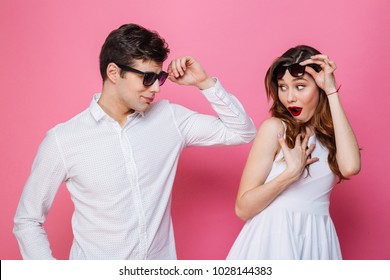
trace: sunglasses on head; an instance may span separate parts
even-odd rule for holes
[[[303,66],[298,63],[297,63],[286,66],[282,66],[282,65],[276,67],[275,71],[274,72],[274,76],[277,80],[282,78],[287,70],[288,70],[292,77],[299,77],[303,76],[305,72],[306,66],[310,66],[312,68],[317,72],[320,72],[321,68],[319,65],[315,64],[310,64]]]
[[[169,74],[163,71],[162,71],[159,73],[158,74],[153,72],[143,72],[141,71],[128,66],[116,63],[116,65],[124,71],[136,73],[144,75],[143,80],[143,85],[146,86],[150,86],[154,84],[157,79],[158,81],[160,86],[162,86],[166,80]]]

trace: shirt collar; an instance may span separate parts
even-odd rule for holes
[[[100,106],[98,103],[99,98],[100,100],[101,93],[98,93],[93,96],[91,103],[89,107],[91,113],[95,120],[98,122],[102,119],[106,117],[109,117]],[[145,116],[145,112],[136,112],[128,116],[128,119],[132,117],[137,117],[135,116],[139,115],[143,117]]]
[[[90,107],[90,111],[95,120],[98,122],[106,116],[108,116],[107,115],[101,107],[97,103],[101,95],[102,94],[98,93],[93,96],[89,109]]]

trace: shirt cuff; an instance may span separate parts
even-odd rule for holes
[[[213,77],[213,78],[216,82],[214,86],[204,90],[201,90],[201,92],[206,98],[207,99],[212,102],[222,102],[226,104],[230,104],[231,100],[229,95],[220,82],[217,77]]]
[[[216,82],[214,86],[204,90],[201,90],[202,93],[209,102],[213,105],[222,106],[230,109],[231,112],[236,116],[240,114],[239,109],[237,109],[241,106],[237,104],[236,103],[233,96],[232,96],[225,90],[220,82],[217,78],[213,77],[213,78]]]
[[[211,95],[215,95],[215,94],[218,90],[218,89],[222,88],[222,86],[218,79],[219,78],[213,77],[211,78],[216,82],[214,86],[200,91],[206,96]]]

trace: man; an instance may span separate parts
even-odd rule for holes
[[[74,238],[69,259],[175,259],[176,255],[171,216],[171,192],[180,153],[185,147],[193,145],[232,145],[250,142],[255,137],[256,129],[239,102],[222,88],[218,80],[209,77],[198,62],[193,57],[183,57],[173,60],[168,67],[169,79],[177,84],[197,86],[220,117],[203,115],[164,100],[153,103],[155,97],[168,76],[161,68],[169,53],[168,46],[158,34],[135,24],[127,24],[111,32],[102,47],[100,58],[100,69],[103,80],[102,93],[95,95],[88,109],[68,121],[49,130],[38,150],[31,173],[27,181],[16,213],[14,230],[24,259],[53,259],[51,249],[43,225],[59,186],[65,181],[74,205],[72,224]]]

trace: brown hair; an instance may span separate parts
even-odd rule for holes
[[[305,136],[305,128],[309,126],[313,127],[315,135],[322,145],[323,145],[329,150],[328,163],[332,172],[338,176],[340,181],[347,178],[343,176],[339,168],[336,158],[336,147],[334,130],[332,117],[330,111],[329,102],[325,92],[319,88],[319,101],[313,117],[305,123],[300,123],[295,120],[278,98],[278,84],[274,72],[278,66],[286,66],[304,61],[312,56],[320,53],[319,51],[311,47],[303,45],[299,45],[286,51],[282,56],[274,60],[274,61],[267,71],[265,78],[265,82],[266,92],[268,100],[272,99],[273,103],[270,109],[271,116],[281,119],[286,125],[286,143],[290,148],[294,148],[296,136],[300,133]]]
[[[109,63],[117,63],[129,66],[133,66],[134,60],[139,59],[143,61],[152,61],[162,63],[166,60],[170,51],[167,43],[157,32],[149,30],[137,24],[125,24],[116,29],[111,32],[106,39],[101,49],[99,58],[100,66],[100,73],[104,82],[107,77],[106,71]]]

